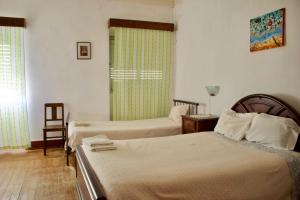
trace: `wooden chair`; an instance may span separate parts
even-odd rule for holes
[[[47,145],[47,139],[61,138],[63,141],[64,142],[65,142],[67,129],[64,123],[64,104],[62,103],[46,103],[45,106],[45,114],[44,118],[45,118],[43,131],[44,149],[44,155],[46,155]],[[60,132],[61,130],[62,134],[61,136],[54,136],[48,137],[48,132]],[[58,117],[58,112],[60,108],[61,110],[61,115],[62,116]],[[51,112],[50,116],[48,115],[49,113],[49,109]]]

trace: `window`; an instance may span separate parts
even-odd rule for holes
[[[24,27],[20,27],[8,26],[4,23],[5,26],[3,26],[3,18],[0,18],[0,97],[0,148],[11,148],[28,147],[30,144],[27,116],[25,86],[25,75],[24,52],[24,41],[23,37],[24,31]],[[4,22],[8,22],[5,18]],[[7,19],[13,19],[12,17]],[[13,20],[9,22],[15,21]]]
[[[173,32],[167,31],[143,29],[115,27],[111,28],[110,47],[110,61],[111,105],[111,120],[131,120],[164,117],[168,115],[171,105],[171,81],[173,53]]]

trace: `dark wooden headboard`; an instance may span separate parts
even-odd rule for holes
[[[195,102],[181,100],[175,99],[173,99],[174,105],[174,106],[181,105],[189,105],[189,109],[187,114],[190,115],[197,115],[198,113],[198,109],[199,103]]]
[[[258,113],[266,113],[271,115],[289,118],[293,119],[300,127],[300,114],[291,106],[285,102],[280,99],[270,95],[262,94],[254,94],[245,97],[239,100],[231,109],[235,111],[241,113],[257,112]],[[298,140],[294,150],[298,152],[300,152],[300,137],[298,137]]]

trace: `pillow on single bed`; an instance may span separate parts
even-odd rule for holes
[[[300,128],[296,122],[292,119],[288,118],[275,116],[262,113],[254,117],[253,121],[250,128],[246,134],[246,139],[249,141],[260,143],[266,146],[275,148],[280,149],[293,150],[296,144],[298,136],[300,132]]]
[[[249,128],[251,124],[252,120],[257,113],[238,113],[232,110],[225,110],[221,115],[215,128],[214,131],[224,135],[225,136],[234,140],[238,141],[242,140],[245,136],[246,132]]]
[[[169,118],[176,122],[180,124],[182,123],[182,115],[186,115],[189,108],[189,105],[180,105],[172,107],[171,112],[170,110]]]

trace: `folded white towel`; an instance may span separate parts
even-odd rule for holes
[[[104,135],[98,135],[96,136],[82,139],[83,143],[84,143],[89,146],[102,145],[109,145],[114,143],[106,136]]]
[[[86,144],[86,145],[94,147],[95,146],[97,146],[100,145],[98,146],[103,145],[109,145],[113,144],[113,141],[109,140],[98,140],[96,141],[84,141],[82,142]]]
[[[85,145],[92,148],[100,148],[109,146],[113,146],[115,144],[112,142],[105,144],[95,144],[91,145],[84,142],[84,146]]]
[[[105,135],[98,135],[96,136],[82,139],[82,143],[87,146],[89,147],[90,151],[95,152],[101,151],[114,150],[118,148],[114,145],[113,146],[113,141],[112,141]]]
[[[74,122],[74,126],[77,127],[85,127],[90,126],[90,124],[85,122]]]
[[[90,151],[95,152],[102,151],[115,150],[118,148],[116,146],[112,145],[104,145],[100,147],[92,147],[91,146]]]

